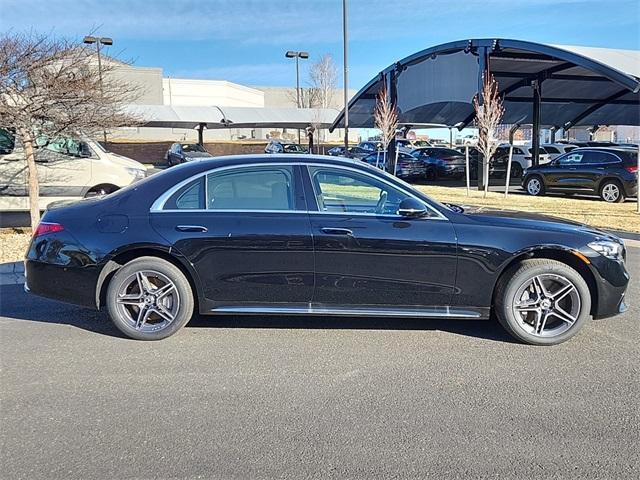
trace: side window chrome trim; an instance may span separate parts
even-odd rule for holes
[[[194,175],[186,179],[171,187],[156,199],[150,208],[150,212],[171,212],[180,211],[180,212],[215,211],[210,209],[180,209],[164,210],[163,208],[169,198],[182,187],[204,176],[205,178],[205,196],[207,195],[208,189],[208,175],[214,173],[235,169],[241,169],[260,166],[261,167],[270,166],[279,167],[296,165],[291,163],[257,163],[253,164],[232,165],[211,169]],[[292,211],[299,212],[302,210],[282,210],[279,212],[285,212]],[[257,212],[266,210],[255,210]],[[247,210],[238,210],[241,211],[249,211]],[[224,211],[222,210],[214,210],[217,211]],[[237,211],[235,210],[227,210],[230,211]]]
[[[367,171],[342,165],[304,162],[296,163],[256,163],[240,165],[233,165],[211,169],[194,175],[180,182],[167,190],[155,200],[150,209],[151,213],[179,213],[203,213],[207,212],[222,213],[226,212],[235,213],[305,213],[312,214],[378,217],[382,216],[393,217],[393,215],[385,215],[357,212],[328,212],[288,209],[290,210],[262,210],[240,209],[170,209],[164,210],[163,208],[168,199],[179,189],[203,176],[205,177],[205,195],[207,191],[207,178],[208,174],[234,169],[241,169],[260,166],[287,167],[298,165],[305,167],[311,166],[316,167],[333,168],[345,170],[370,177],[387,185],[424,204],[435,215],[423,218],[423,220],[448,220],[448,218],[428,203],[414,195],[405,189],[388,181],[382,176],[377,176]],[[308,168],[306,173],[310,176]]]

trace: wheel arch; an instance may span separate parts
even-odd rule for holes
[[[120,268],[133,259],[145,256],[156,257],[167,261],[180,269],[185,276],[192,289],[195,303],[194,308],[198,312],[200,297],[200,283],[196,272],[186,259],[180,255],[176,255],[176,250],[169,247],[150,245],[137,245],[117,252],[107,261],[100,273],[96,286],[95,298],[96,306],[99,309],[106,304],[106,295],[109,284],[115,274]]]
[[[83,193],[83,197],[87,195],[89,193],[93,191],[97,191],[99,189],[104,188],[108,189],[109,193],[112,193],[120,189],[121,187],[112,183],[105,182],[88,187]]]
[[[591,308],[590,315],[598,311],[598,291],[595,277],[588,265],[569,248],[558,246],[542,246],[540,247],[520,252],[503,266],[496,278],[496,281],[493,287],[491,305],[494,305],[495,299],[495,293],[500,282],[504,275],[515,265],[525,260],[535,258],[541,258],[555,260],[565,264],[577,271],[585,281],[589,289],[591,300]]]

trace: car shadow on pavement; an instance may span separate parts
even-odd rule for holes
[[[404,330],[438,331],[502,342],[514,343],[512,339],[495,320],[485,321],[405,318],[310,316],[299,315],[255,316],[238,315],[210,316],[197,315],[187,324],[186,329],[244,328],[249,329],[289,329]],[[25,294],[22,285],[2,285],[0,289],[0,316],[3,321],[27,321],[67,325],[99,334],[115,337],[126,338],[112,323],[106,313]]]
[[[487,321],[435,319],[408,318],[398,317],[391,318],[379,317],[318,316],[292,315],[262,316],[235,316],[226,315],[222,316],[196,316],[188,323],[187,328],[234,328],[257,329],[298,329],[345,330],[407,330],[440,331],[467,336],[508,343],[516,343],[494,319]]]

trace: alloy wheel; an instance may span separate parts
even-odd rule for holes
[[[116,299],[117,311],[126,322],[133,328],[141,332],[156,332],[167,328],[175,319],[180,307],[180,298],[175,284],[164,274],[151,270],[137,271],[125,279],[119,288]]]
[[[618,186],[614,183],[608,183],[603,187],[602,192],[602,196],[605,201],[610,202],[615,202],[619,199],[620,195],[620,190]]]
[[[555,274],[542,274],[534,277],[523,283],[516,292],[513,310],[516,320],[521,328],[530,334],[540,337],[553,337],[564,333],[574,325],[580,315],[581,303],[580,295],[574,283],[564,276]]]
[[[536,178],[531,178],[527,183],[527,191],[529,194],[534,195],[534,196],[539,194],[541,190],[541,184],[540,180]]]

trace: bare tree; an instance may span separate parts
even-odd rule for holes
[[[122,111],[122,105],[133,101],[138,91],[129,84],[108,74],[115,68],[116,62],[110,61],[103,64],[101,81],[93,51],[65,40],[49,38],[45,36],[5,34],[0,39],[0,125],[14,129],[23,146],[27,165],[31,223],[34,229],[39,220],[39,186],[35,158],[37,145],[36,140],[48,139],[52,141],[62,136],[76,136],[81,133],[90,134],[122,126],[134,124],[135,119]]]
[[[395,137],[398,124],[398,120],[397,109],[395,105],[391,103],[386,86],[385,84],[378,93],[374,116],[375,125],[381,132],[381,140],[384,150],[384,158],[387,164],[387,170],[395,175],[395,162],[392,158],[387,159],[387,150],[390,143]]]
[[[318,102],[318,94],[316,90],[312,87],[304,88],[306,87],[300,87],[299,98],[299,108],[313,108]],[[287,98],[294,104],[298,105],[298,94],[295,87],[291,89],[286,91]]]
[[[476,115],[476,123],[479,130],[479,137],[477,148],[483,155],[484,169],[483,167],[485,189],[484,190],[484,196],[486,197],[488,189],[489,179],[489,161],[495,153],[498,145],[496,138],[496,130],[504,114],[504,108],[499,93],[498,85],[492,75],[488,74],[484,78],[482,95],[484,103],[480,104],[477,95],[473,100],[473,104]]]
[[[335,90],[337,75],[337,68],[334,63],[333,58],[330,54],[325,54],[316,62],[311,65],[309,72],[310,82],[312,87],[316,92],[316,96],[317,106],[321,108],[328,108],[331,104]]]
[[[317,61],[311,65],[309,72],[310,82],[315,95],[315,101],[312,107],[318,109],[320,108],[325,109],[331,106],[336,87],[337,73],[337,69],[331,54],[325,54]],[[322,130],[319,129],[319,125],[315,125],[318,139],[318,144],[324,140]],[[320,117],[320,113],[316,112],[315,116]]]

